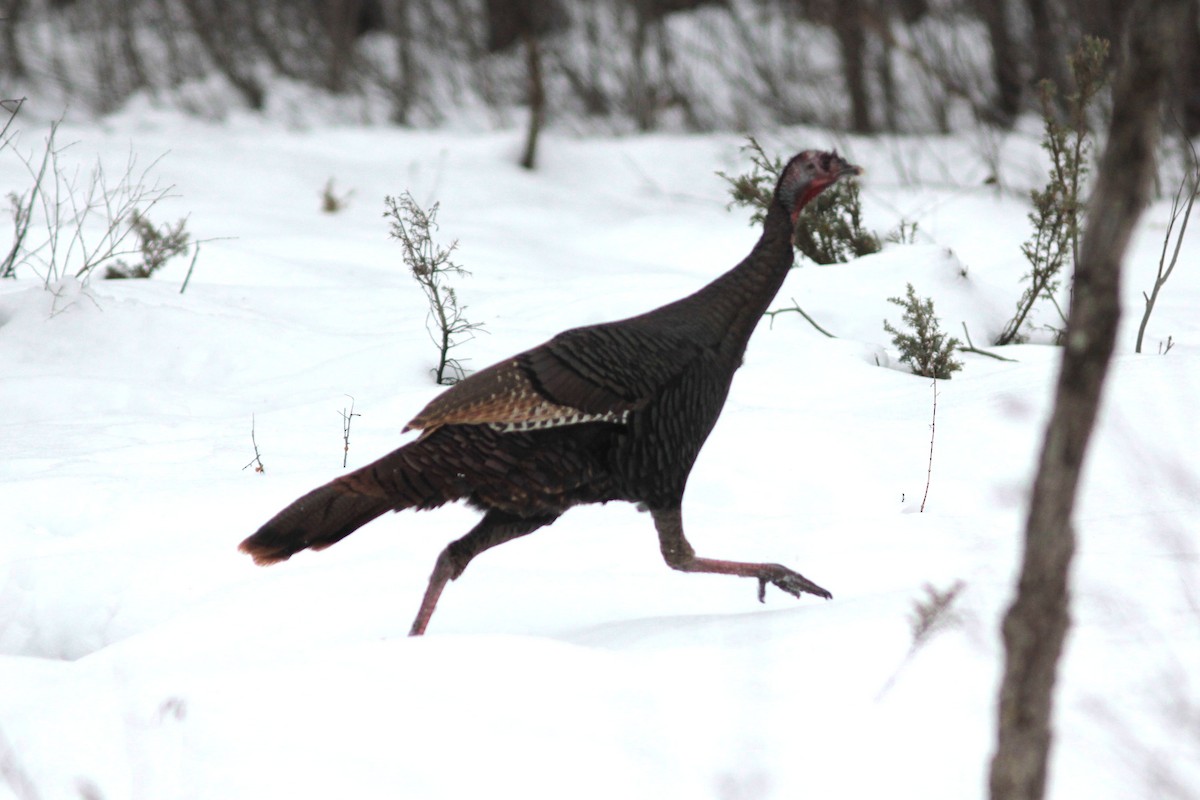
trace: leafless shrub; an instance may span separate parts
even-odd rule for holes
[[[438,366],[433,370],[437,384],[453,384],[465,377],[466,371],[458,359],[450,357],[449,351],[471,338],[474,331],[482,328],[481,324],[468,322],[464,315],[466,307],[459,304],[455,289],[448,282],[449,276],[465,276],[471,274],[450,259],[458,241],[446,247],[436,244],[431,236],[437,229],[436,218],[440,204],[434,203],[427,211],[421,208],[408,191],[398,198],[387,196],[385,217],[390,220],[391,236],[401,242],[404,260],[425,295],[429,305],[427,329],[439,352]]]
[[[68,171],[62,157],[68,147],[57,143],[58,122],[51,124],[40,158],[20,155],[33,184],[22,194],[10,193],[9,198],[14,226],[14,237],[7,256],[0,263],[0,275],[10,276],[26,264],[42,277],[46,285],[69,275],[86,281],[97,268],[136,252],[153,259],[168,255],[159,245],[176,245],[183,234],[181,222],[177,230],[168,229],[165,236],[146,221],[148,212],[169,195],[172,188],[150,181],[157,159],[141,170],[132,151],[118,180],[112,181],[99,158],[84,178],[78,168]],[[32,222],[40,222],[39,232],[34,235]],[[150,251],[143,251],[142,246],[149,241]],[[140,234],[151,234],[152,242]]]
[[[346,395],[351,401],[348,408],[344,408],[340,413],[343,421],[343,440],[344,444],[343,453],[343,468],[347,467],[348,459],[348,454],[350,443],[350,432],[352,419],[362,415],[354,411],[354,405],[355,401],[352,396]]]
[[[27,233],[31,217],[29,211],[34,200],[31,189],[22,195],[11,190],[7,195],[14,224],[13,241],[8,252],[0,262],[0,278],[14,277],[16,261]],[[0,108],[10,113],[0,133],[0,153],[12,146],[13,139],[8,133],[24,102],[24,98],[0,101]],[[39,168],[39,175],[44,173],[45,163]],[[35,180],[35,187],[39,181]]]
[[[254,453],[254,458],[242,468],[243,471],[253,466],[256,473],[265,473],[265,467],[261,459],[261,455],[256,440],[256,427],[254,414],[252,414],[251,436]]]

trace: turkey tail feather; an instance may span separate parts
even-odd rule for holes
[[[409,508],[432,508],[458,498],[462,494],[437,474],[424,474],[423,456],[428,448],[418,441],[312,491],[290,504],[239,545],[239,549],[252,557],[257,564],[268,565],[284,560],[304,549],[321,550],[334,544],[384,513]]]
[[[393,508],[387,498],[348,492],[337,480],[308,493],[288,506],[240,544],[239,549],[251,556],[258,565],[267,565],[288,559],[292,555],[307,548],[318,550],[328,547]]]

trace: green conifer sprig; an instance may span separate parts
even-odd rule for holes
[[[907,283],[905,298],[890,297],[887,301],[899,306],[904,310],[902,321],[908,331],[901,331],[884,320],[884,329],[893,336],[893,343],[901,353],[900,361],[911,366],[915,374],[926,377],[941,379],[950,379],[952,373],[961,369],[963,364],[954,357],[954,352],[960,345],[959,340],[940,331],[938,318],[934,314],[933,302],[930,298],[918,299],[912,284]]]

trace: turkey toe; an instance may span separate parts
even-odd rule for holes
[[[759,577],[759,602],[765,602],[765,593],[767,582],[771,583],[792,596],[799,597],[804,594],[811,594],[826,599],[832,599],[832,594],[827,590],[811,581],[800,574],[781,565],[769,565],[769,569],[764,571]]]

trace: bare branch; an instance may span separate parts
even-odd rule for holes
[[[355,401],[353,396],[345,395],[351,399],[350,407],[339,412],[343,420],[343,439],[344,443],[343,468],[347,467],[348,457],[350,430],[352,418],[362,415],[354,412],[354,405]]]
[[[924,512],[931,482],[934,445],[936,426],[937,396],[938,398],[937,383],[936,376],[931,382],[933,396],[930,429],[930,439],[929,454],[927,468],[927,477],[921,504],[919,510],[920,514]]]
[[[967,340],[967,347],[960,344],[957,348],[959,352],[969,352],[985,356],[1002,361],[1016,363],[1018,359],[1007,358],[991,352],[977,348],[973,344],[965,320],[962,324],[965,336]]]
[[[1172,273],[1178,261],[1181,246],[1188,224],[1195,200],[1200,192],[1200,161],[1190,141],[1184,137],[1190,149],[1189,170],[1182,179],[1173,199],[1169,222],[1166,230],[1154,285],[1149,295],[1143,292],[1145,307],[1136,338],[1135,353],[1141,353],[1145,331],[1160,291]],[[1173,230],[1177,221],[1180,225],[1169,260],[1167,256]],[[1182,200],[1186,189],[1187,193],[1186,203]]]
[[[798,313],[822,334],[829,338],[838,338],[826,330],[822,327],[808,314],[800,307],[795,299],[791,298],[794,307],[786,308],[782,308],[765,312],[764,315],[771,319],[770,326],[773,326],[775,316],[781,313],[794,312]]]
[[[242,468],[243,471],[254,465],[256,473],[265,473],[265,467],[262,461],[259,449],[256,441],[255,428],[255,418],[252,413],[252,418],[251,437],[254,450],[254,458]]]

